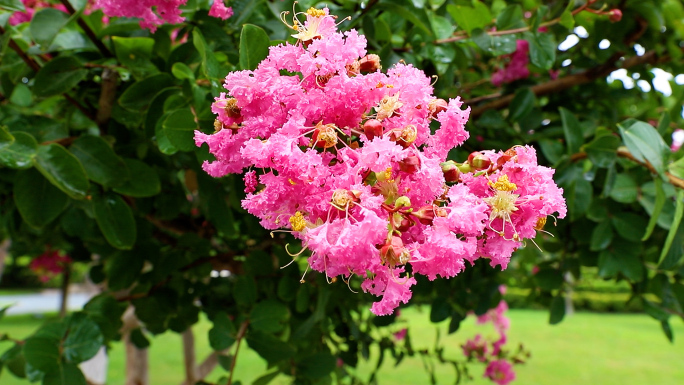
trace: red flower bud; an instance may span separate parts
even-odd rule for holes
[[[489,168],[492,162],[489,157],[479,152],[474,152],[469,155],[468,162],[474,170],[483,170]]]
[[[403,265],[409,261],[410,257],[410,252],[404,247],[403,242],[400,237],[396,236],[392,236],[391,241],[387,242],[381,247],[380,252],[381,262],[385,265],[392,267],[399,265]]]
[[[399,162],[399,167],[401,171],[408,173],[413,173],[419,170],[420,168],[420,160],[417,156],[413,155],[412,155],[408,157]]]
[[[363,129],[364,133],[368,139],[368,140],[372,140],[373,138],[382,136],[383,132],[383,128],[382,124],[379,120],[375,119],[368,119],[363,125]]]
[[[453,161],[448,161],[440,164],[442,170],[444,174],[445,180],[448,182],[458,182],[460,177],[460,171],[455,162]]]
[[[428,225],[432,225],[435,217],[447,217],[447,211],[443,208],[432,205],[426,205],[417,210],[412,212],[411,215],[417,219],[421,224]]]
[[[614,9],[610,11],[609,14],[610,15],[609,20],[614,23],[620,21],[622,17],[622,13],[620,9]]]
[[[443,99],[432,99],[429,103],[428,108],[430,112],[430,117],[436,117],[437,114],[441,112],[446,110],[448,106],[448,103]]]
[[[379,56],[375,54],[369,54],[359,60],[359,69],[361,73],[366,73],[375,72],[381,69],[380,60]]]

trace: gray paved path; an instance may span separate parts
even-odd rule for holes
[[[49,312],[55,312],[59,311],[60,301],[60,293],[56,292],[47,292],[32,294],[0,295],[0,309],[8,305],[12,305],[6,312],[7,315],[29,314],[37,314]],[[67,302],[69,310],[78,310],[82,308],[85,303],[87,303],[91,295],[86,293],[71,293]]]

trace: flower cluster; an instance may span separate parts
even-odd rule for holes
[[[187,0],[95,0],[95,8],[101,8],[105,15],[112,17],[130,17],[141,18],[140,25],[143,28],[147,28],[154,32],[157,27],[165,23],[174,24],[183,22],[185,18],[181,16],[182,11],[179,7],[187,3]],[[210,16],[220,18],[224,20],[230,17],[233,13],[232,9],[224,5],[224,0],[214,0],[209,12]]]
[[[529,60],[528,54],[529,50],[529,44],[527,40],[519,39],[516,43],[516,51],[509,55],[507,55],[510,59],[506,67],[498,70],[491,77],[491,81],[494,86],[500,86],[503,84],[510,83],[516,80],[528,78],[530,73],[527,67]]]
[[[526,353],[521,349],[515,356],[511,356],[503,349],[507,341],[507,332],[510,326],[510,320],[505,314],[508,309],[506,302],[501,300],[496,308],[490,310],[477,318],[477,323],[480,324],[492,323],[499,336],[497,340],[492,342],[485,339],[479,334],[472,339],[468,340],[462,347],[463,354],[470,360],[474,359],[487,364],[483,375],[499,385],[506,385],[515,379],[515,374],[513,370],[513,363],[520,363],[524,361],[518,355],[523,355]],[[505,291],[505,287],[501,285],[500,290],[503,295]]]
[[[471,109],[463,109],[459,97],[448,101],[433,97],[431,79],[414,66],[401,62],[382,73],[379,56],[366,53],[366,38],[355,31],[338,32],[335,18],[328,11],[309,8],[303,22],[295,17],[292,26],[297,43],[271,47],[268,57],[254,70],[229,73],[225,80],[226,93],[220,95],[211,107],[217,118],[213,135],[195,131],[196,146],[207,144],[216,161],[203,163],[203,169],[213,177],[244,172],[246,197],[242,207],[259,218],[266,229],[286,228],[310,251],[309,266],[331,278],[339,276],[347,282],[353,274],[363,277],[362,290],[383,298],[370,308],[376,315],[386,315],[411,298],[412,274],[423,274],[431,280],[455,276],[478,258],[488,258],[491,264],[506,267],[512,252],[543,227],[547,217],[557,211],[561,217],[567,213],[561,191],[552,180],[553,170],[538,165],[534,148],[518,146],[503,152],[486,151],[474,153],[463,164],[445,160],[449,151],[470,137],[465,127]]]
[[[71,263],[71,259],[66,255],[61,255],[58,251],[49,249],[42,254],[34,258],[29,265],[29,269],[38,275],[41,282],[47,282],[55,276],[63,272],[66,266]]]
[[[64,12],[68,12],[66,8],[63,4],[51,4],[45,1],[35,0],[21,0],[26,10],[23,12],[18,11],[13,13],[8,20],[10,25],[14,26],[25,22],[29,22],[32,18],[34,14],[37,9],[48,8],[54,8]]]

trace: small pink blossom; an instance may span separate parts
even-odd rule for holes
[[[47,282],[55,276],[63,272],[66,266],[71,263],[71,259],[66,255],[62,255],[56,250],[51,250],[49,249],[42,254],[34,258],[29,264],[29,268],[37,274],[42,282]]]
[[[486,358],[488,351],[487,343],[480,334],[477,334],[474,339],[470,339],[462,346],[463,354],[469,359],[474,358],[482,362],[484,362],[488,359]]]
[[[229,18],[233,15],[233,11],[231,7],[226,7],[223,0],[214,0],[209,12],[209,16],[215,17],[220,19],[225,20]]]
[[[503,360],[496,360],[490,362],[485,370],[484,377],[488,378],[498,385],[504,385],[508,384],[515,379],[515,374],[513,370],[512,365],[508,361],[501,359]]]
[[[258,182],[257,184],[256,172],[253,170],[248,172],[244,174],[245,190],[243,190],[247,193],[253,193],[256,189]]]
[[[408,330],[407,328],[404,328],[393,334],[394,338],[398,341],[402,341],[406,337]],[[398,313],[398,310],[397,311]]]
[[[674,152],[678,151],[684,143],[684,130],[680,129],[675,129],[672,135],[672,138],[671,151]]]
[[[506,56],[511,59],[504,69],[500,69],[492,75],[491,80],[492,84],[498,87],[506,83],[510,83],[516,80],[523,79],[529,77],[530,73],[527,67],[529,60],[528,54],[529,50],[529,43],[525,40],[521,39],[516,41],[516,51],[509,55]]]

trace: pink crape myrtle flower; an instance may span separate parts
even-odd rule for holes
[[[528,51],[529,53],[529,44],[527,40],[519,39],[516,43],[516,51],[509,55],[505,55],[510,58],[510,60],[506,67],[498,70],[492,75],[491,80],[492,84],[497,87],[517,80],[529,77],[530,73],[527,67],[529,60]]]
[[[10,25],[14,26],[22,23],[31,21],[34,14],[37,9],[46,8],[52,8],[57,9],[63,12],[67,12],[66,7],[62,4],[51,4],[45,1],[35,0],[21,0],[25,8],[25,12],[18,11],[13,13],[10,17],[8,21]]]
[[[49,249],[42,254],[34,258],[29,265],[29,269],[38,275],[41,282],[46,282],[55,276],[63,272],[66,266],[71,263],[71,259],[66,255],[61,255],[58,251]]]
[[[187,2],[187,0],[95,0],[95,9],[101,8],[105,15],[112,17],[130,17],[141,18],[140,24],[141,28],[146,28],[153,32],[156,31],[157,27],[165,23],[174,24],[180,23],[184,21],[184,17],[180,16],[182,12],[179,7]]]
[[[393,334],[394,338],[398,341],[400,341],[404,340],[408,332],[408,328],[404,328],[398,331]]]
[[[463,354],[470,359],[475,358],[481,362],[485,362],[487,358],[486,357],[488,352],[487,341],[483,339],[481,335],[477,334],[474,339],[469,339],[462,347]]]
[[[215,17],[220,19],[225,20],[229,18],[233,15],[233,11],[231,7],[226,7],[223,0],[214,0],[214,1],[209,11],[209,16]]]
[[[246,196],[241,205],[268,230],[288,232],[301,241],[304,249],[292,258],[309,253],[308,264],[314,270],[324,274],[327,279],[361,277],[361,290],[381,298],[370,307],[375,315],[388,315],[410,300],[416,273],[431,279],[454,277],[481,257],[505,268],[513,251],[526,239],[533,238],[548,214],[565,215],[565,203],[552,178],[553,170],[537,165],[534,149],[520,146],[501,153],[486,151],[478,157],[477,167],[489,156],[488,168],[475,169],[464,161],[462,172],[447,164],[447,154],[470,137],[465,128],[470,111],[458,97],[446,101],[433,96],[432,80],[415,66],[400,62],[383,73],[379,56],[366,53],[366,39],[355,30],[339,32],[337,19],[326,9],[310,9],[287,21],[288,12],[282,14],[283,21],[292,28],[297,42],[270,47],[268,56],[253,70],[229,72],[224,81],[225,92],[216,97],[211,110],[216,116],[213,133],[195,131],[196,146],[207,146],[214,159],[203,162],[203,170],[214,177],[247,172],[244,176]]]
[[[504,360],[496,360],[489,363],[485,370],[484,377],[488,378],[498,385],[504,385],[508,384],[515,379],[515,373],[512,366],[508,361]]]

